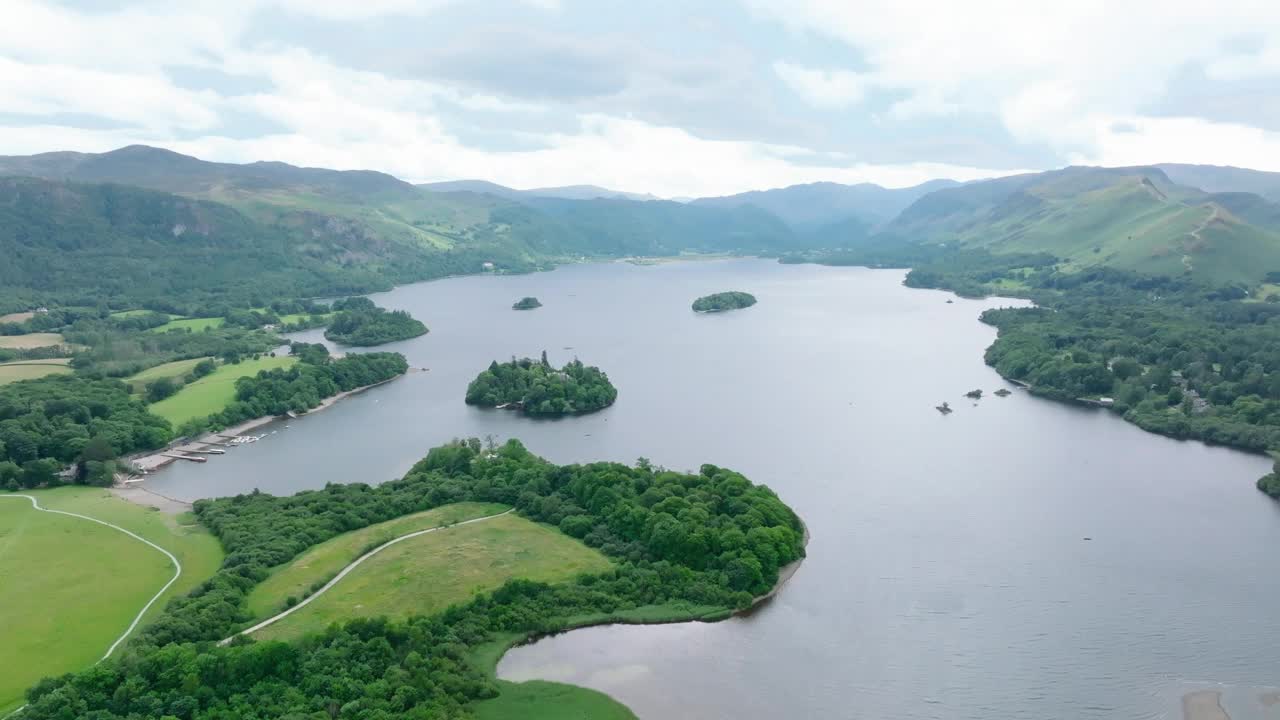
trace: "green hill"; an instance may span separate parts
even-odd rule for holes
[[[153,297],[186,298],[185,289],[226,298],[255,287],[270,298],[352,293],[453,274],[478,272],[488,264],[500,271],[528,271],[568,258],[672,254],[684,251],[779,252],[796,246],[798,236],[777,218],[755,207],[714,208],[614,198],[577,199],[520,193],[513,199],[483,192],[426,190],[380,172],[303,168],[276,162],[237,164],[210,162],[153,147],[132,146],[101,154],[60,152],[22,157],[0,157],[0,175],[29,177],[4,179],[6,203],[0,249],[18,261],[0,271],[7,303],[17,307],[74,296],[94,303],[105,293],[123,293],[132,308]],[[58,272],[42,274],[36,270],[50,261],[52,251],[59,254]],[[550,189],[574,196],[583,188]],[[490,185],[459,185],[489,191]]]
[[[1280,269],[1280,207],[1257,196],[1240,193],[1214,194],[1175,184],[1157,168],[1104,168],[1072,167],[1057,171],[1011,177],[940,190],[920,198],[884,229],[881,239],[986,249],[994,253],[1045,252],[1063,259],[1067,270],[1103,266],[1167,275],[1188,275],[1205,282],[1257,284],[1269,271]]]
[[[913,202],[931,192],[958,184],[950,180],[934,180],[912,187],[892,189],[868,183],[849,185],[830,182],[818,182],[760,191],[752,191],[729,196],[700,198],[692,201],[690,205],[718,208],[734,208],[750,205],[769,212],[800,233],[819,236],[829,245],[842,247],[845,241],[856,241],[869,235],[874,228],[890,221]]]

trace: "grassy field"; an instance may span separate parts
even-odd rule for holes
[[[236,364],[223,364],[213,373],[185,386],[174,395],[150,406],[152,412],[170,421],[174,426],[218,412],[235,398],[235,381],[240,377],[256,375],[261,370],[287,367],[297,362],[296,358],[287,356],[277,357],[265,356],[256,360],[248,359]]]
[[[189,373],[197,364],[207,358],[198,358],[174,361],[149,368],[126,379],[126,381],[134,392],[140,392],[146,384],[161,378],[179,379]]]
[[[59,345],[64,343],[63,335],[56,333],[30,333],[32,334],[20,335],[0,336],[0,348],[23,349]]]
[[[225,323],[225,318],[219,317],[212,318],[194,318],[174,319],[169,322],[151,329],[148,331],[161,333],[176,329],[181,330],[189,330],[193,332],[199,332],[211,327],[215,328],[220,327]]]
[[[68,365],[70,359],[64,358],[20,361],[6,363],[0,363],[0,385],[23,380],[34,379],[52,374],[70,373],[71,369]]]
[[[0,605],[4,614],[4,638],[0,648],[0,716],[21,704],[23,691],[44,676],[59,674],[92,665],[127,627],[140,608],[173,576],[172,564],[159,552],[113,529],[79,519],[36,511],[25,498],[0,498]],[[102,488],[71,487],[29,492],[45,507],[83,514],[125,527],[172,552],[183,564],[183,575],[152,608],[144,620],[153,619],[172,595],[186,593],[213,574],[223,558],[218,540],[197,525],[185,525],[177,518],[118,499]]]
[[[451,524],[459,521],[496,514],[507,510],[506,506],[489,503],[458,503],[395,519],[343,534],[313,547],[284,566],[275,569],[269,578],[254,588],[248,599],[248,607],[253,617],[260,619],[283,610],[287,599],[291,596],[301,600],[314,584],[326,582],[344,567],[373,546],[414,531]]]
[[[310,605],[255,635],[259,639],[293,639],[323,629],[333,622],[356,617],[387,616],[401,618],[412,615],[434,613],[500,586],[508,579],[523,578],[547,582],[565,581],[579,574],[604,571],[611,565],[605,556],[556,530],[512,514],[493,519],[432,533],[399,543],[371,558]]]
[[[24,322],[34,317],[34,312],[19,312],[17,313],[11,313],[3,315],[0,315],[0,324],[4,324],[11,323],[15,324]]]
[[[311,314],[302,313],[279,315],[279,322],[284,325],[297,323],[311,319]],[[321,317],[328,318],[332,317],[333,313],[321,314]]]

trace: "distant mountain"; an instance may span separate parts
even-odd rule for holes
[[[190,288],[183,297],[213,297],[224,286],[268,295],[333,294],[480,270],[490,264],[500,271],[526,271],[572,257],[676,254],[684,251],[782,253],[806,245],[788,225],[759,208],[709,208],[670,202],[609,198],[575,199],[514,191],[516,197],[504,197],[502,186],[467,181],[430,192],[380,172],[315,169],[270,162],[244,164],[214,163],[156,148],[133,146],[101,154],[61,152],[23,157],[0,157],[0,178],[11,206],[1,220],[8,244],[0,250],[11,262],[0,270],[0,290],[32,299],[92,298],[98,291],[174,299],[178,288]],[[35,267],[61,268],[69,264],[80,270],[103,269],[102,281],[60,270],[40,273]],[[578,187],[545,190],[570,195],[594,194],[597,189]],[[205,241],[223,249],[210,256],[200,249]],[[109,247],[95,248],[89,238],[110,238]],[[126,200],[132,210],[115,215]]]
[[[957,185],[953,180],[935,180],[909,188],[891,189],[868,183],[853,185],[823,182],[791,186],[772,190],[754,191],[729,196],[694,199],[690,204],[706,207],[737,207],[753,205],[773,214],[798,231],[806,233],[821,233],[840,228],[853,233],[866,232],[891,220],[914,201],[932,191]]]
[[[188,308],[225,300],[238,302],[372,289],[381,284],[377,275],[362,270],[358,257],[372,260],[383,256],[381,249],[317,227],[304,248],[282,229],[263,226],[227,205],[117,184],[86,184],[29,177],[0,177],[0,271],[0,292],[6,300],[17,296],[39,302],[54,298],[65,304],[96,305],[105,300],[123,304],[164,298]]]
[[[1049,252],[1077,268],[1102,265],[1168,275],[1188,274],[1207,281],[1257,283],[1270,271],[1280,270],[1280,208],[1260,197],[1243,193],[1214,194],[1175,183],[1156,167],[1115,168],[1071,167],[1062,170],[1002,178],[938,190],[920,198],[883,229],[878,238],[906,242],[942,243],[984,248],[996,252]]]
[[[1161,164],[1153,166],[1161,170],[1175,183],[1200,189],[1210,193],[1242,192],[1255,194],[1274,202],[1280,202],[1280,172],[1268,172],[1225,166],[1178,164]]]
[[[585,200],[596,199],[624,199],[638,201],[646,201],[660,199],[653,195],[623,192],[592,185],[577,185],[519,190],[483,180],[459,180],[420,184],[416,187],[432,192],[475,192],[515,200],[539,197]]]
[[[457,180],[420,184],[416,185],[419,189],[435,193],[446,193],[467,192],[490,195],[503,198],[515,200],[519,199],[524,195],[521,191],[484,180]]]
[[[341,171],[313,168],[303,168],[277,162],[258,162],[246,164],[216,163],[149,146],[135,145],[99,154],[68,152],[57,152],[26,156],[0,156],[0,175],[21,175],[86,182],[112,182],[192,195],[217,195],[241,192],[261,192],[283,188],[307,188],[310,192],[350,199],[382,194],[409,196],[415,193],[412,186],[388,174],[372,171]]]

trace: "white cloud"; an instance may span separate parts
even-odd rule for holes
[[[774,73],[797,94],[816,107],[829,108],[845,107],[862,99],[865,87],[864,81],[857,73],[845,70],[814,69],[783,61],[778,61],[773,64]]]
[[[1232,123],[1217,123],[1198,118],[1097,117],[1092,120],[1093,143],[1091,152],[1074,155],[1071,161],[1078,164],[1125,166],[1172,162],[1280,169],[1280,133]]]
[[[1046,142],[1061,149],[1075,149],[1095,114],[1132,115],[1161,98],[1178,71],[1203,63],[1212,77],[1232,78],[1274,75],[1280,81],[1280,3],[1257,0],[1232,0],[1220,3],[1172,2],[1165,0],[1085,0],[1057,3],[980,0],[962,3],[940,3],[929,0],[743,0],[757,12],[797,31],[838,39],[861,53],[867,64],[866,83],[904,92],[921,101],[908,100],[903,109],[915,112],[966,113],[997,116],[1019,140]],[[1233,49],[1245,35],[1262,50],[1242,54]]]

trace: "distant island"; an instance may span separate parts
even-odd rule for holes
[[[517,310],[528,310],[535,309],[542,306],[542,303],[535,297],[525,297],[512,305],[512,309]]]
[[[540,360],[523,358],[500,364],[495,361],[469,384],[465,398],[467,404],[520,410],[529,415],[540,416],[554,416],[593,412],[609,406],[615,401],[617,392],[605,373],[597,367],[585,365],[576,359],[557,370],[550,365],[544,351]]]
[[[737,291],[730,291],[712,294],[698,298],[692,305],[692,309],[697,312],[718,312],[746,308],[756,304],[756,298],[748,293]]]
[[[326,339],[349,346],[371,346],[420,336],[428,332],[426,326],[403,310],[389,311],[377,306],[368,298],[355,297],[335,302],[332,307],[335,313],[324,335]]]

